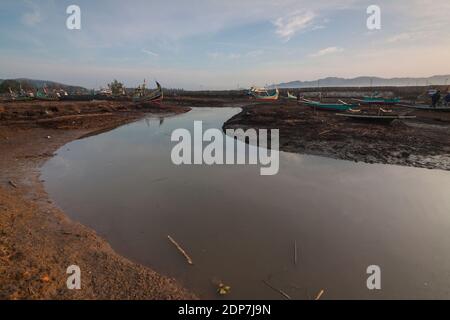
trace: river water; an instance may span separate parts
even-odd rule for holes
[[[193,131],[193,120],[203,120],[203,128],[221,128],[224,122],[241,110],[236,108],[194,108],[191,112],[176,116],[147,118],[98,135],[71,142],[58,150],[57,155],[44,165],[42,173],[46,189],[52,198],[71,218],[92,228],[107,240],[116,251],[134,261],[150,267],[163,274],[173,277],[201,298],[220,298],[216,292],[218,283],[222,282],[232,288],[226,299],[284,299],[283,295],[269,287],[266,283],[284,292],[294,299],[312,299],[323,289],[323,299],[434,298],[450,298],[450,172],[386,165],[356,163],[320,157],[280,152],[280,172],[273,176],[261,176],[258,165],[173,165],[170,155],[175,142],[170,141],[172,131],[180,127]],[[381,271],[381,290],[368,290],[366,283],[369,265],[378,265]],[[192,257],[194,266],[188,265],[185,259],[167,239],[170,234]]]

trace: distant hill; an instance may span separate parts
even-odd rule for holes
[[[284,83],[274,84],[269,87],[273,88],[275,87],[282,88],[311,88],[320,86],[321,87],[352,87],[385,86],[410,86],[441,85],[450,84],[450,75],[437,75],[426,78],[385,78],[365,76],[350,79],[335,77],[329,77],[312,81],[293,81]]]
[[[36,89],[38,89],[43,88],[45,85],[49,88],[59,88],[63,89],[69,93],[85,93],[89,92],[89,90],[83,87],[79,86],[68,85],[52,81],[22,78],[18,78],[16,79],[0,79],[0,86],[4,81],[11,80],[9,81],[14,81],[22,84],[23,87],[26,88],[32,87]]]

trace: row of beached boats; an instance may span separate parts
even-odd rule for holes
[[[412,119],[416,116],[408,114],[398,114],[386,108],[386,106],[399,106],[419,110],[442,111],[450,111],[450,106],[439,106],[433,107],[429,105],[405,104],[401,104],[400,98],[386,98],[375,94],[372,96],[365,96],[360,99],[351,99],[353,103],[348,103],[342,100],[333,103],[309,100],[302,97],[293,95],[288,91],[285,98],[289,100],[295,100],[299,103],[307,105],[315,110],[319,110],[337,112],[336,116],[357,120],[379,122],[390,122],[401,119]],[[279,89],[269,89],[252,87],[247,93],[257,101],[274,101],[280,98]],[[370,106],[374,107],[363,110],[360,109],[361,105]]]
[[[61,97],[68,96],[68,93],[64,90],[60,89],[56,89],[50,90],[45,86],[41,89],[37,89],[36,91],[27,91],[23,89],[21,85],[20,86],[18,92],[14,92],[10,87],[9,89],[9,98],[14,101],[22,101],[41,100],[46,101],[59,100]]]
[[[89,100],[105,98],[111,99],[127,97],[130,98],[123,89],[120,95],[117,96],[113,95],[112,90],[108,88],[106,89],[101,89],[97,93],[89,95],[80,95],[70,96],[64,89],[48,89],[45,85],[42,89],[38,89],[35,91],[25,91],[20,85],[19,91],[15,92],[9,87],[9,100],[16,101],[25,101],[40,100],[45,101],[70,100],[81,98],[87,98],[85,100]],[[160,104],[164,97],[162,86],[156,81],[156,89],[152,90],[147,89],[146,82],[144,79],[144,83],[136,88],[131,96],[131,100],[135,102]]]
[[[303,102],[315,110],[318,108],[326,111],[340,111],[334,115],[354,120],[360,120],[360,121],[382,122],[389,123],[395,120],[413,119],[417,117],[413,115],[408,115],[408,114],[394,114],[393,111],[379,105],[392,105],[393,103],[391,101],[386,102],[379,100],[380,102],[376,103],[371,99],[361,100],[361,104],[350,104],[340,100],[339,103],[323,103],[303,99]],[[377,108],[371,108],[371,110],[364,110],[359,109],[361,104],[377,105]]]

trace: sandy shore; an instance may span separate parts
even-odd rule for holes
[[[170,106],[163,110],[156,108],[144,108],[112,102],[104,103],[69,103],[50,103],[18,104],[12,107],[3,105],[0,125],[0,299],[191,299],[196,297],[183,288],[174,280],[158,274],[150,269],[134,263],[116,254],[106,242],[90,229],[72,221],[51,202],[39,178],[39,167],[61,146],[70,141],[101,130],[107,130],[142,117],[145,112],[184,112],[189,109]],[[68,290],[66,286],[66,268],[74,264],[81,268],[82,290]]]
[[[416,115],[417,119],[405,121],[396,121],[389,125],[349,121],[335,116],[335,112],[321,111],[315,111],[305,105],[299,105],[295,102],[280,101],[275,103],[263,103],[245,107],[242,112],[227,121],[224,125],[224,129],[231,128],[272,128],[280,130],[280,150],[290,152],[318,155],[339,159],[372,163],[390,164],[435,169],[450,170],[450,112],[412,111],[406,108],[394,107],[393,110],[399,113],[404,113],[408,112],[412,115]]]

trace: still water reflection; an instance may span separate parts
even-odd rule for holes
[[[231,286],[230,298],[281,299],[281,295],[265,285],[263,279],[296,299],[311,299],[323,288],[324,298],[450,298],[450,173],[444,171],[348,162],[319,157],[284,153],[280,153],[280,172],[274,176],[261,176],[257,165],[234,166],[174,166],[170,160],[171,147],[176,144],[170,141],[171,132],[177,128],[192,129],[194,120],[203,120],[203,128],[221,128],[224,121],[241,110],[232,108],[198,108],[186,114],[165,118],[148,118],[99,135],[72,142],[61,148],[56,156],[47,162],[42,171],[48,193],[70,217],[94,229],[109,241],[116,251],[135,261],[175,278],[202,298],[217,298],[216,285],[220,280]],[[366,268],[370,265],[380,265],[382,273],[382,291],[369,291],[366,286]],[[167,234],[176,239],[194,259],[194,266],[190,266],[167,239]],[[298,248],[297,264],[294,264],[294,241]]]

